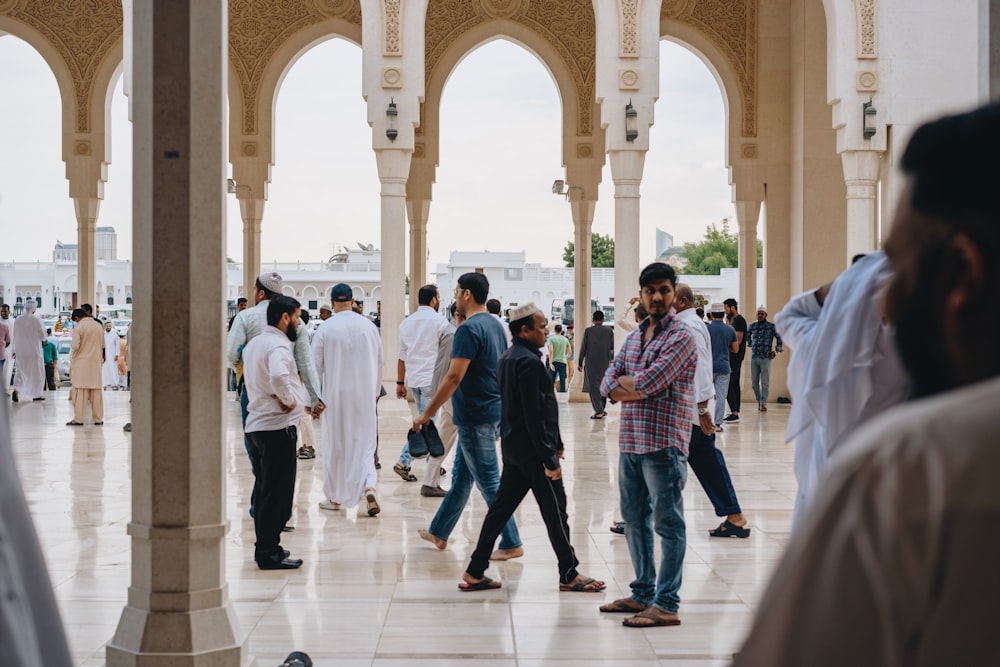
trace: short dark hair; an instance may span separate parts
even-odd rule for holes
[[[73,321],[87,317],[86,311],[81,308],[74,308],[71,314],[71,319]]]
[[[556,333],[561,333],[563,329],[562,325],[557,323],[554,327],[555,334]]]
[[[439,296],[439,291],[436,285],[432,284],[428,284],[421,287],[418,292],[418,305],[423,306],[428,306],[434,298]]]
[[[246,297],[242,297],[242,296],[237,299],[237,304],[243,303],[247,303],[248,301]]]
[[[488,297],[490,284],[487,277],[483,273],[470,272],[460,276],[457,281],[460,289],[465,290],[469,290],[474,301],[478,304],[484,304]]]
[[[449,315],[449,319],[453,319],[457,311],[457,302],[452,302],[447,309]]]
[[[86,303],[81,306],[81,308],[84,312],[86,316],[92,316],[93,312],[93,308],[91,304],[87,303]]]
[[[488,312],[495,315],[499,315],[501,311],[501,302],[497,299],[493,298],[486,301],[486,307]]]
[[[308,310],[303,309],[300,313],[300,319],[303,324],[307,324],[311,318],[311,316]]]
[[[603,311],[599,310],[595,311],[592,316],[592,319],[596,321],[603,321],[605,318]]]
[[[725,300],[724,300],[723,304],[724,306],[728,306],[734,308],[738,308],[738,304],[735,298],[729,298]]]
[[[534,326],[534,316],[539,311],[535,311],[526,316],[516,320],[509,322],[508,327],[513,337],[518,338],[522,328],[526,327],[530,330],[533,330]]]
[[[295,310],[301,308],[300,302],[292,297],[283,295],[279,295],[269,300],[267,311],[267,323],[271,326],[276,326],[281,319],[283,314],[287,313],[290,315],[294,314]]]
[[[272,291],[263,286],[258,277],[255,281],[256,290],[263,291],[265,295],[265,299],[270,301],[281,295]]]
[[[46,334],[49,335],[52,333],[52,329],[51,328],[47,328],[46,330]]]
[[[676,273],[672,266],[664,262],[653,262],[645,267],[640,274],[639,279],[639,284],[640,288],[644,287],[658,281],[669,280],[672,286],[676,287],[677,280]]]

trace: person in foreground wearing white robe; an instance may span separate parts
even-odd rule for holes
[[[1000,450],[996,424],[1000,395],[1000,351],[996,333],[1000,325],[1000,208],[995,195],[996,157],[1000,150],[1000,103],[936,121],[917,129],[901,159],[902,172],[909,177],[885,250],[894,273],[885,300],[886,317],[896,327],[896,347],[909,378],[913,400],[870,420],[836,454],[799,531],[795,532],[759,606],[746,642],[735,658],[736,665],[838,667],[846,665],[917,666],[1000,664],[1000,646],[995,637],[996,604],[1000,594],[1000,532],[1000,495],[997,490]]]
[[[111,321],[104,322],[104,344],[106,353],[104,361],[102,365],[102,385],[105,390],[117,390],[118,380],[118,374],[116,356],[119,349],[119,337],[113,326]]]
[[[892,276],[887,257],[880,251],[865,255],[833,282],[793,298],[775,318],[776,330],[793,350],[788,370],[788,384],[793,400],[785,441],[795,441],[794,468],[798,486],[793,515],[793,530],[797,529],[811,500],[828,459],[858,426],[903,400],[907,382],[894,347],[894,330],[884,319],[882,312],[885,288]]]
[[[334,314],[318,327],[312,338],[311,347],[320,381],[322,401],[327,407],[321,428],[324,475],[323,482],[325,500],[319,504],[321,509],[335,510],[344,507],[353,508],[364,498],[368,515],[375,516],[380,512],[376,489],[377,477],[374,461],[377,431],[376,400],[380,393],[383,368],[383,352],[378,328],[367,318],[353,311],[353,291],[345,284],[334,285],[331,293]]]
[[[45,374],[41,343],[46,339],[44,323],[35,313],[37,303],[31,298],[25,302],[24,314],[14,320],[12,335],[16,367],[16,371],[12,387],[12,398],[16,403],[19,399],[30,400],[44,400]]]

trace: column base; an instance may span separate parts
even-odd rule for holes
[[[189,612],[153,612],[129,606],[124,608],[118,627],[106,650],[106,667],[209,667],[242,667],[244,663],[244,648],[237,642],[238,622],[229,604],[221,607]]]
[[[590,403],[590,396],[588,393],[581,391],[570,392],[569,399],[569,403]]]

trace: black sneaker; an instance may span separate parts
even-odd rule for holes
[[[739,423],[740,419],[738,414],[731,413],[722,420],[726,423]]]

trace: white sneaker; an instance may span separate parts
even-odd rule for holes
[[[337,502],[326,500],[319,502],[319,508],[322,510],[332,510],[334,511],[343,509],[342,508],[341,504]]]

